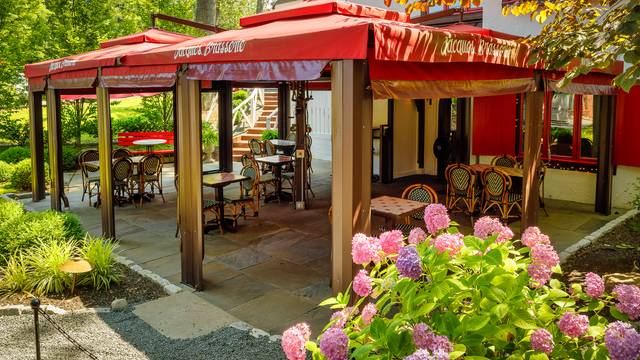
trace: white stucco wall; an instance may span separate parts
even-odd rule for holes
[[[311,150],[314,159],[318,159],[331,161],[332,144],[331,143],[331,91],[311,91],[313,99],[308,102],[308,112],[309,118],[308,122],[312,129],[311,135],[312,139],[312,145]],[[293,104],[292,108],[296,107]]]
[[[394,174],[394,178],[412,175],[418,173],[417,160],[417,133],[418,125],[416,108],[412,100],[395,100],[394,105],[394,122],[393,126],[394,156],[393,170]]]

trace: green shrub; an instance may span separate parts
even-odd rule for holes
[[[232,97],[232,104],[233,108],[237,107],[237,106],[249,97],[248,91],[240,89],[238,90],[234,91]]]
[[[2,116],[4,117],[0,117],[0,138],[12,144],[20,145],[24,145],[28,143],[29,137],[29,122],[28,118],[24,117],[6,117]]]
[[[7,256],[36,246],[37,244],[58,241],[63,241],[67,239],[68,232],[65,221],[65,217],[54,211],[48,211],[44,212],[27,212],[20,216],[14,218],[10,221],[4,222],[0,227],[0,255]]]
[[[202,125],[202,144],[206,146],[214,146],[214,147],[218,146],[219,142],[219,137],[218,133],[214,128],[209,122],[203,122]]]
[[[79,217],[75,214],[70,212],[65,212],[63,213],[55,213],[56,215],[61,216],[64,224],[64,229],[66,239],[82,239],[85,235],[86,232],[81,224]]]
[[[117,136],[118,133],[125,132],[135,132],[158,131],[163,131],[162,126],[163,125],[161,121],[155,120],[142,115],[135,115],[133,116],[124,118],[113,121],[112,126],[112,131],[114,136]]]
[[[13,166],[3,161],[0,161],[0,183],[5,182],[7,182],[10,178],[13,172]]]
[[[3,198],[0,198],[0,226],[4,225],[4,223],[14,220],[16,218],[21,217],[24,213],[24,205],[20,202],[7,199]]]
[[[72,146],[63,146],[62,151],[62,161],[63,171],[72,171],[78,168],[77,157],[83,149]]]
[[[13,172],[9,180],[9,185],[13,188],[18,190],[31,191],[31,180],[32,174],[31,159],[25,159],[15,164]],[[50,176],[49,167],[47,163],[45,163],[45,171],[46,183],[49,184],[50,182]]]
[[[116,266],[113,256],[114,251],[117,247],[116,243],[110,240],[98,238],[93,238],[87,237],[80,251],[81,256],[90,263],[92,267],[92,271],[81,277],[78,283],[89,285],[98,290],[104,289],[108,289],[112,283],[119,283],[122,277],[122,275]]]
[[[73,242],[59,240],[53,241],[42,241],[26,255],[26,262],[28,269],[31,286],[36,294],[42,294],[61,293],[70,285],[71,279],[70,275],[60,270],[60,266],[70,259],[74,254],[76,244]]]
[[[32,289],[24,259],[21,253],[11,257],[6,261],[6,265],[0,269],[0,294],[5,293],[15,293],[28,292]]]
[[[263,140],[267,140],[278,139],[278,131],[276,130],[271,129],[269,130],[264,130],[261,135],[261,139]]]
[[[4,162],[12,164],[17,163],[25,159],[30,158],[30,150],[25,147],[12,147],[0,153],[0,161],[4,161]]]

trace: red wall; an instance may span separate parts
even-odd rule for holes
[[[480,97],[474,98],[473,111],[473,128],[472,153],[475,155],[491,155],[508,154],[515,155],[515,140],[516,94],[507,95]]]
[[[628,94],[620,90],[617,99],[614,148],[614,163],[618,165],[640,166],[640,86],[634,86]]]

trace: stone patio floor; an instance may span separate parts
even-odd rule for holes
[[[312,186],[316,196],[306,211],[296,211],[286,202],[261,204],[259,216],[240,221],[237,231],[220,235],[216,229],[205,235],[204,290],[195,294],[239,319],[268,332],[277,334],[294,323],[304,321],[310,324],[315,334],[319,332],[330,318],[331,310],[317,306],[324,299],[330,295],[329,281],[330,267],[331,229],[327,218],[331,192],[330,162],[317,160],[313,163]],[[177,284],[180,282],[180,257],[179,240],[175,237],[176,225],[176,194],[173,185],[173,167],[168,163],[163,170],[163,182],[166,204],[158,197],[138,208],[131,205],[115,208],[116,232],[120,247],[120,253],[143,267]],[[616,208],[611,216],[595,214],[591,205],[547,200],[548,217],[542,213],[539,218],[540,228],[550,236],[555,247],[561,251],[625,211]],[[85,228],[94,235],[100,235],[100,211],[81,201],[81,181],[79,173],[65,175],[71,211],[78,214]],[[410,184],[422,182],[434,186],[440,197],[440,201],[444,200],[444,183],[433,177],[425,176],[411,176],[397,180],[391,184],[373,184],[373,196],[386,195],[399,196],[404,188]],[[471,229],[470,218],[454,214],[453,219],[460,223],[463,232],[469,233]],[[49,199],[36,203],[25,200],[27,207],[38,210],[48,209]],[[383,220],[374,216],[372,229],[378,229]],[[519,223],[515,222],[510,225],[518,233]],[[227,193],[235,191],[232,185],[224,189]],[[205,196],[213,196],[213,191],[206,190]]]

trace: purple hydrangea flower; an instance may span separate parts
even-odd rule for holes
[[[559,328],[562,333],[569,337],[576,338],[583,336],[588,330],[589,326],[589,318],[585,315],[579,315],[575,313],[571,312],[565,312],[561,318],[558,323]]]
[[[614,287],[613,291],[619,303],[615,305],[619,311],[628,315],[630,319],[634,320],[640,317],[640,288],[634,285],[621,284]]]
[[[617,321],[608,325],[604,335],[605,344],[609,352],[610,358],[613,360],[637,360],[640,356],[640,335],[630,324]]]
[[[551,333],[545,329],[536,329],[531,335],[531,345],[533,350],[549,354],[553,351],[554,345],[553,337]]]
[[[400,275],[415,280],[419,279],[422,273],[422,262],[417,250],[414,246],[405,246],[400,250],[399,255],[397,259],[396,266]]]
[[[321,337],[319,345],[321,353],[329,360],[347,360],[349,340],[342,328],[330,328]]]
[[[595,299],[599,298],[603,295],[605,288],[604,280],[598,275],[594,273],[590,272],[586,274],[585,280],[586,288],[585,293],[589,296]]]
[[[441,335],[437,335],[433,332],[429,326],[423,323],[419,323],[414,326],[413,331],[413,336],[414,344],[419,348],[428,350],[433,353],[439,351],[447,353],[447,354],[453,351],[453,346],[447,337]]]

